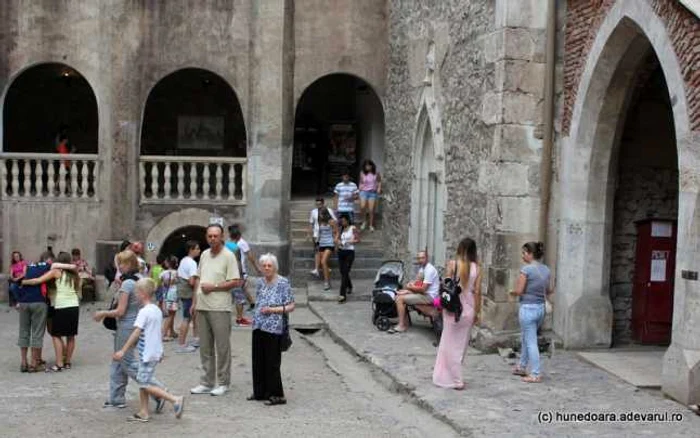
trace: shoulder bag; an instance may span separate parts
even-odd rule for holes
[[[455,261],[452,277],[446,278],[440,283],[440,304],[443,309],[455,315],[455,322],[459,322],[463,310],[460,295],[462,291],[459,278],[457,276],[457,264]]]

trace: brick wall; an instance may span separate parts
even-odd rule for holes
[[[565,39],[564,80],[565,91],[562,121],[562,132],[568,135],[579,82],[590,50],[602,22],[610,8],[615,4],[615,0],[568,0]],[[697,67],[700,63],[700,20],[675,0],[637,0],[650,2],[653,9],[664,23],[681,66],[685,84],[691,130],[700,131],[700,71]]]

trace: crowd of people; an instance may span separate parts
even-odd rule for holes
[[[224,227],[214,223],[206,228],[207,249],[202,252],[198,241],[185,242],[187,255],[180,260],[172,255],[160,254],[152,267],[146,264],[143,243],[123,241],[106,276],[113,299],[109,309],[97,311],[92,318],[115,333],[109,373],[110,389],[104,408],[126,408],[126,389],[130,378],[139,384],[139,410],[128,419],[137,422],[149,422],[149,398],[155,403],[155,412],[162,412],[167,401],[172,404],[176,418],[180,418],[184,410],[185,397],[170,394],[155,376],[155,369],[163,358],[163,343],[177,340],[176,353],[199,353],[202,372],[199,383],[190,390],[190,394],[220,396],[228,392],[231,379],[230,337],[233,310],[237,326],[252,327],[252,360],[253,390],[247,400],[262,401],[271,406],[286,403],[280,372],[282,353],[290,343],[287,316],[296,307],[290,281],[279,275],[277,256],[268,253],[258,259],[242,236],[242,229],[236,224],[228,228],[230,239],[224,240]],[[94,274],[77,249],[54,256],[50,247],[35,263],[28,263],[18,251],[13,252],[10,270],[10,302],[19,312],[19,345],[22,372],[59,372],[72,369],[78,331],[81,282],[94,280]],[[412,306],[431,318],[441,317],[443,326],[433,373],[434,385],[463,390],[462,368],[472,327],[480,321],[482,272],[475,241],[466,237],[458,245],[455,257],[447,263],[445,276],[461,285],[459,296],[462,312],[458,316],[441,307],[441,278],[425,250],[417,254],[419,269],[416,277],[396,293],[395,303],[398,322],[388,333],[402,333],[409,329],[407,311]],[[323,198],[318,198],[310,216],[310,233],[316,248],[316,267],[311,273],[325,280],[325,289],[330,290],[329,258],[336,251],[341,273],[339,302],[345,302],[353,287],[350,274],[361,232],[367,229],[374,231],[374,211],[381,188],[381,178],[370,160],[363,164],[359,187],[352,182],[348,170],[335,188],[334,209],[327,208]],[[519,364],[511,371],[529,383],[541,382],[537,332],[545,316],[545,302],[552,293],[549,268],[541,262],[545,246],[540,242],[527,242],[522,249],[523,267],[512,295],[519,297],[522,353]],[[51,338],[55,355],[54,363],[49,366],[43,358],[42,350],[45,331]],[[355,202],[361,199],[362,229],[353,226]],[[252,320],[245,316],[246,303],[253,313]],[[190,324],[195,336],[187,343]],[[181,324],[174,327],[179,312]],[[248,277],[252,270],[260,277]]]
[[[114,340],[109,372],[110,390],[103,408],[126,408],[126,389],[130,378],[139,384],[139,410],[127,419],[136,422],[149,422],[149,398],[155,403],[155,412],[161,412],[168,401],[172,404],[176,418],[180,418],[184,410],[185,397],[170,394],[156,377],[155,368],[163,358],[163,343],[178,339],[177,353],[191,353],[199,350],[202,372],[199,383],[190,390],[190,394],[220,396],[228,392],[231,376],[230,336],[232,328],[231,310],[236,309],[238,326],[252,326],[253,391],[247,399],[262,401],[271,406],[286,403],[280,372],[282,347],[289,335],[286,315],[294,310],[294,298],[289,281],[279,275],[276,255],[266,254],[257,259],[242,236],[240,226],[229,226],[230,240],[225,242],[223,227],[215,224],[206,228],[207,250],[201,251],[198,241],[186,242],[187,256],[179,261],[173,256],[158,256],[156,265],[149,267],[143,256],[143,244],[124,241],[114,259],[113,272],[107,274],[113,299],[109,309],[95,312],[93,319],[113,331]],[[11,271],[13,305],[20,313],[19,342],[22,372],[36,372],[43,368],[47,372],[59,372],[70,369],[78,332],[80,272],[86,265],[63,251],[56,257],[46,251],[36,263],[27,263],[17,251],[13,256]],[[56,355],[55,363],[48,367],[42,357],[43,339],[46,329],[51,337]],[[248,268],[261,275],[253,281],[254,294],[249,291]],[[243,316],[244,299],[253,313],[252,321]],[[187,343],[187,335],[191,322],[197,337]],[[181,315],[181,326],[176,330],[175,321],[178,311]]]

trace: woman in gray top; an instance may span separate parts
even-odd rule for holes
[[[523,381],[529,383],[537,383],[541,382],[539,352],[537,338],[537,332],[544,319],[545,313],[545,299],[552,294],[553,290],[550,285],[550,269],[540,261],[544,254],[544,244],[540,242],[528,242],[522,248],[522,260],[526,263],[521,269],[515,290],[510,293],[519,297],[520,304],[519,313],[519,320],[521,328],[521,353],[519,365],[513,369],[513,374],[521,376]],[[526,372],[529,364],[531,373]]]

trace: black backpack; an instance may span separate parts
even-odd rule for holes
[[[460,295],[462,291],[459,280],[457,277],[457,265],[456,262],[452,277],[443,279],[440,286],[440,304],[443,309],[454,314],[455,316],[455,322],[459,322],[463,310]]]

